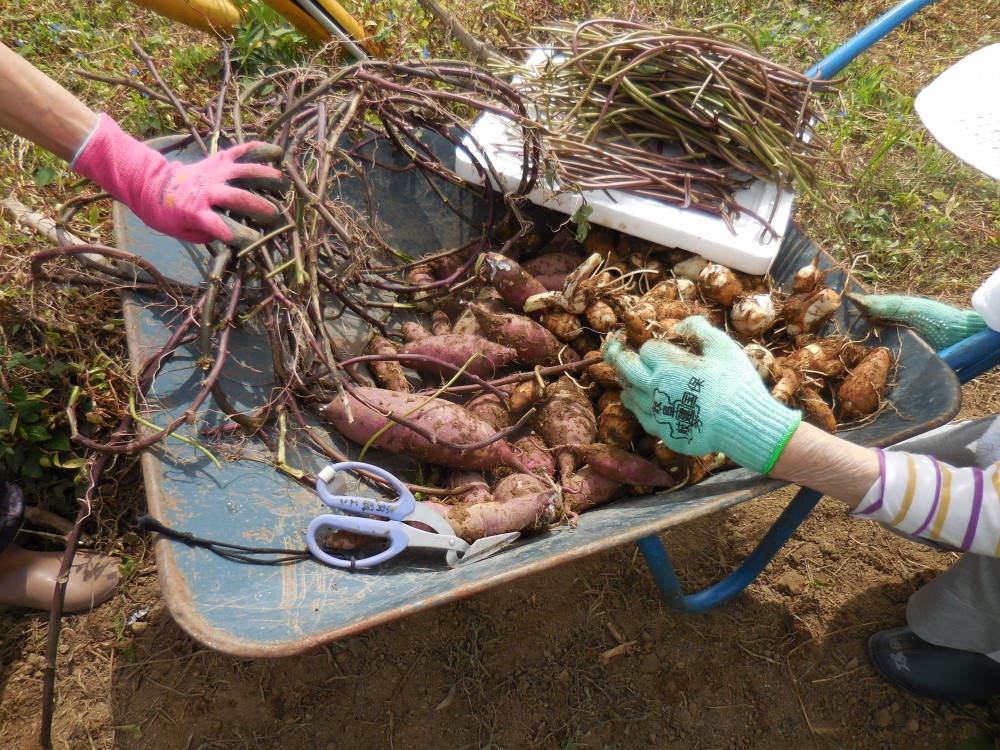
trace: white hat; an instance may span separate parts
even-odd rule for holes
[[[916,97],[915,107],[925,126],[932,133],[939,143],[964,161],[995,179],[1000,180],[1000,44],[994,44],[967,56],[941,74]]]

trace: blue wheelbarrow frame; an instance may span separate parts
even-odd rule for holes
[[[294,654],[434,606],[444,605],[492,587],[632,541],[637,542],[666,600],[679,611],[698,612],[720,604],[746,587],[781,547],[820,498],[818,493],[803,489],[736,572],[702,592],[685,597],[658,534],[665,529],[758,497],[785,484],[739,468],[674,493],[630,498],[587,512],[573,531],[562,529],[524,541],[485,561],[451,570],[413,560],[368,573],[342,573],[313,562],[279,568],[241,565],[160,536],[154,541],[162,591],[170,614],[188,633],[209,647],[239,656],[266,657]],[[248,445],[218,447],[231,456],[214,465],[202,453],[170,441],[141,456],[150,512],[165,523],[201,536],[254,545],[289,547],[302,543],[302,529],[322,508],[315,496],[276,472],[267,455]],[[873,423],[844,436],[866,445],[889,445],[948,422],[958,410],[961,389],[953,370],[911,332],[889,329],[872,333],[871,344],[891,346],[900,359],[898,382],[891,396],[894,406]],[[118,246],[152,260],[167,277],[197,285],[207,278],[207,258],[196,249],[153,233],[119,205],[115,215]],[[147,396],[146,413],[152,421],[168,420],[185,409],[200,381],[197,351],[184,351],[164,363],[153,391]],[[224,376],[239,409],[267,397],[271,385],[266,376],[269,351],[263,360],[252,331],[234,331],[233,350],[240,353]],[[140,295],[126,292],[124,310],[132,357],[139,363],[162,342],[176,312]],[[771,273],[777,280],[786,280],[820,251],[799,229],[787,236]],[[833,324],[855,337],[866,334],[869,325],[843,309]],[[837,268],[827,282],[863,291]],[[420,208],[415,184],[407,187],[407,215]],[[308,472],[322,468],[316,457],[303,452],[298,463]],[[930,0],[904,3],[910,15]],[[403,232],[412,216],[402,215],[396,231]],[[185,428],[192,439],[201,440],[193,425]],[[831,75],[834,67],[819,63],[824,75]],[[833,266],[832,258],[823,254],[822,265]]]

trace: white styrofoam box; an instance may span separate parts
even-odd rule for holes
[[[743,213],[732,221],[732,229],[724,220],[693,209],[683,209],[655,200],[615,190],[574,192],[570,190],[560,191],[558,184],[544,185],[542,179],[528,198],[533,202],[571,216],[585,203],[593,210],[587,221],[666,246],[682,248],[746,273],[765,274],[776,255],[790,222],[794,193],[790,191],[778,191],[775,184],[756,179],[736,194],[737,203],[767,221],[777,237],[765,228],[759,220]],[[507,119],[486,112],[473,125],[464,143],[480,159],[490,161],[504,184],[493,187],[506,191],[516,190],[522,175],[522,144],[518,130]],[[466,153],[458,150],[456,158],[456,172],[462,179],[474,184],[482,184],[482,179]],[[530,67],[542,66],[550,59],[560,59],[549,47],[534,49],[525,64]]]
[[[774,237],[757,219],[744,213],[732,220],[732,230],[724,220],[700,211],[676,207],[660,201],[617,190],[576,192],[559,190],[558,184],[547,185],[542,177],[528,198],[533,202],[571,216],[585,203],[593,209],[587,221],[669,247],[679,247],[746,273],[762,275],[766,272],[777,253],[790,221],[794,195],[792,191],[778,191],[774,184],[758,179],[752,181],[748,187],[737,192],[737,203],[767,220],[779,237]],[[518,130],[508,119],[486,112],[473,125],[464,145],[481,160],[491,162],[502,183],[493,187],[506,192],[516,190],[522,175],[522,144]],[[456,174],[472,184],[484,184],[468,154],[459,150],[456,157]]]

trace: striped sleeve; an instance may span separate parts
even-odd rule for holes
[[[911,535],[918,536],[978,554],[1000,557],[1000,462],[984,470],[972,467],[955,468],[927,456],[895,451],[879,451],[880,477],[852,513],[856,516],[885,523]]]

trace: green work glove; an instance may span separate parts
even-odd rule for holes
[[[725,332],[714,327],[703,317],[693,315],[677,325],[676,332],[688,337],[703,353],[698,355],[666,341],[656,340],[645,343],[637,354],[626,349],[620,338],[610,338],[603,348],[603,356],[615,369],[623,388],[622,401],[638,418],[646,432],[661,438],[668,447],[680,453],[698,456],[720,451],[740,465],[764,474],[769,471],[802,420],[801,413],[782,404],[773,398],[746,354]]]
[[[980,314],[972,310],[960,310],[941,302],[922,297],[898,295],[867,295],[849,294],[848,298],[859,308],[864,315],[875,322],[903,325],[911,328],[938,352],[986,328],[986,323]]]

